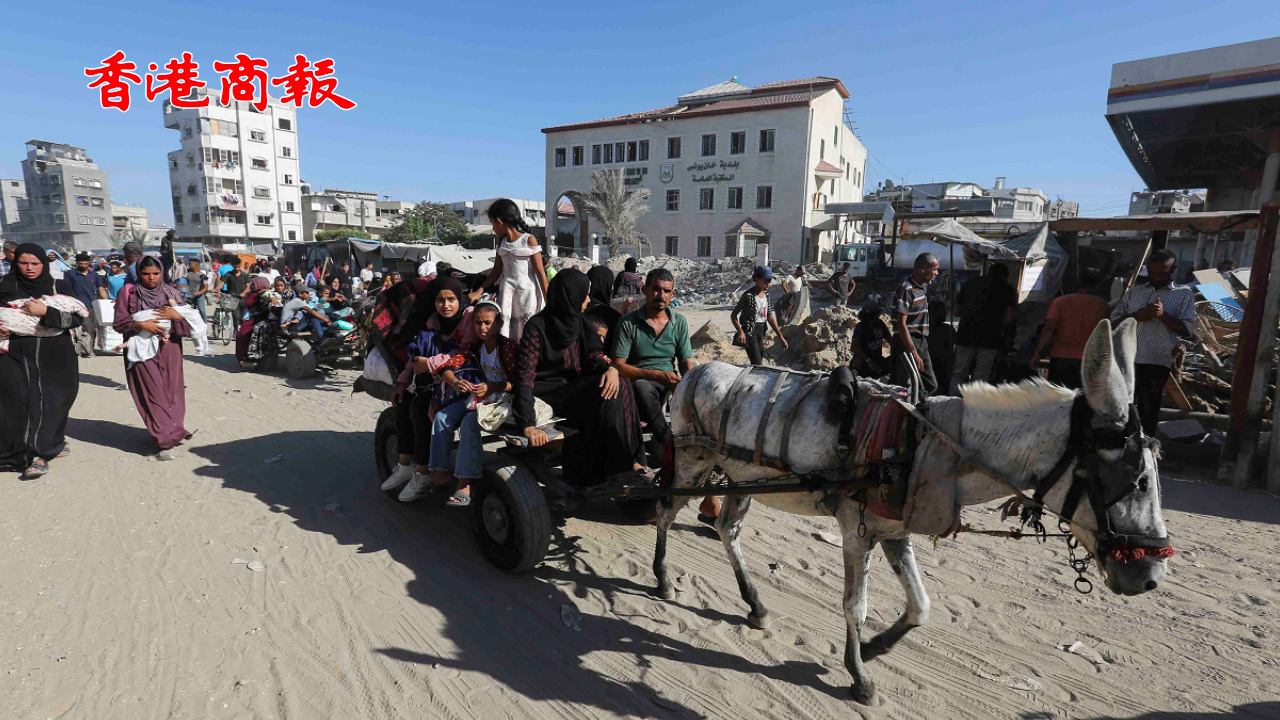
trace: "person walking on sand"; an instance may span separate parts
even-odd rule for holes
[[[48,472],[50,460],[67,455],[64,433],[69,413],[78,393],[78,360],[70,335],[65,332],[49,337],[15,335],[0,325],[0,337],[9,339],[9,352],[0,355],[0,471],[24,472],[24,479],[34,479]],[[26,314],[40,318],[39,325],[66,331],[79,326],[86,319],[75,313],[60,311],[40,301],[42,297],[58,293],[43,249],[34,244],[22,244],[15,248],[10,272],[0,279],[0,304],[29,299],[23,307]]]
[[[123,289],[116,299],[114,327],[127,341],[143,331],[161,338],[158,349],[153,357],[135,362],[125,357],[127,384],[138,411],[158,448],[157,460],[167,461],[176,458],[175,446],[192,436],[183,426],[185,415],[185,394],[181,338],[191,336],[191,327],[177,308],[183,301],[177,289],[162,281],[163,267],[158,259],[146,255],[137,264],[138,282]],[[145,311],[150,311],[153,319],[134,319]],[[169,323],[167,332],[162,322]]]
[[[545,307],[548,284],[539,244],[522,217],[519,207],[510,199],[502,198],[493,202],[487,212],[494,233],[500,240],[494,265],[484,282],[468,295],[472,305],[479,300],[485,288],[499,281],[499,302],[503,319],[501,335],[516,343],[520,341],[525,323]]]
[[[761,265],[755,268],[752,275],[753,286],[744,292],[731,314],[731,320],[736,332],[734,345],[745,348],[751,365],[761,365],[764,360],[764,345],[768,327],[772,327],[785,351],[789,347],[779,328],[776,315],[770,308],[767,290],[773,279],[773,273],[770,267]]]
[[[1109,317],[1110,309],[1105,301],[1097,294],[1104,279],[1099,271],[1093,268],[1086,268],[1082,271],[1081,284],[1077,291],[1054,299],[1050,306],[1044,327],[1030,361],[1031,370],[1038,372],[1041,358],[1048,347],[1049,355],[1048,381],[1074,390],[1082,387],[1082,359],[1085,344],[1099,322]]]
[[[905,280],[895,295],[892,307],[894,330],[892,379],[895,384],[913,389],[916,398],[921,399],[937,393],[938,385],[928,349],[930,326],[926,286],[938,275],[939,260],[933,253],[922,253],[915,259],[912,275]]]

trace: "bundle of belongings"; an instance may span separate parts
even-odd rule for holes
[[[10,302],[5,306],[0,306],[0,327],[4,327],[12,335],[42,337],[51,337],[67,332],[63,329],[51,328],[40,324],[41,318],[26,313],[23,308],[31,299],[26,298]],[[89,315],[89,311],[82,302],[72,297],[64,295],[46,295],[39,299],[47,306],[63,312],[77,314],[86,319]],[[6,336],[0,340],[0,354],[7,354],[9,350],[9,341]]]

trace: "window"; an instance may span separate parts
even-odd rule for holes
[[[56,224],[66,224],[66,218],[65,214],[55,213],[53,216],[53,222]],[[97,222],[101,219],[95,219],[95,224],[106,224],[103,222]]]
[[[292,123],[290,119],[282,118],[278,118],[278,128],[282,130],[292,131]]]
[[[554,167],[566,167],[566,148],[555,148],[554,153]]]
[[[641,140],[639,143],[638,160],[642,162],[649,160],[649,140]]]
[[[296,236],[296,230],[288,230],[288,240],[292,242],[292,241],[296,241],[297,237]]]
[[[287,212],[295,212],[295,203],[292,201],[285,201],[286,208],[285,208]]]
[[[93,225],[98,226],[105,226],[106,222],[105,218],[99,218],[93,218]],[[57,222],[65,222],[64,216],[60,215],[55,216]]]
[[[263,225],[271,225],[272,219],[270,215],[256,215],[255,220],[256,224]]]
[[[271,196],[269,187],[264,186],[254,186],[253,191],[253,196],[256,198],[262,198],[269,199]]]
[[[759,132],[759,148],[758,152],[763,153],[770,153],[774,152],[776,131],[775,129],[761,129]]]
[[[738,238],[735,234],[730,236],[726,237],[724,255],[726,257],[736,257],[739,255]]]
[[[179,163],[176,158],[170,158],[170,163],[171,169],[178,169]],[[77,184],[83,185],[83,181]]]
[[[613,144],[604,144],[603,147],[603,162],[607,164],[609,163],[613,163]]]
[[[196,186],[194,182],[193,182],[188,185],[187,191],[187,195],[191,196],[195,196],[197,193]]]
[[[714,204],[715,188],[702,188],[699,192],[699,211],[705,211],[714,210]]]
[[[626,144],[623,142],[618,142],[614,144],[615,152],[615,158],[616,162],[621,163],[625,162],[625,150]]]
[[[238,137],[238,123],[201,117],[197,119],[198,121],[201,134],[220,135],[232,137]]]
[[[838,126],[834,129],[833,136],[833,148],[838,147],[839,128]]]
[[[682,137],[669,137],[667,140],[667,159],[678,159],[681,157],[682,143]]]
[[[819,156],[820,160],[824,160],[825,150],[825,140],[820,140],[820,149]]]
[[[172,199],[172,205],[175,215],[181,217],[181,197],[176,195]]]
[[[191,224],[198,224],[200,221],[200,213],[191,213]]]
[[[763,185],[756,188],[756,200],[755,207],[758,209],[772,209],[772,186]]]
[[[572,149],[572,164],[575,166],[581,166],[584,162],[584,146],[574,146]]]
[[[96,207],[100,208],[104,207],[104,202],[103,198],[97,197],[90,197],[90,204],[92,207]],[[60,198],[62,196],[56,196]]]
[[[50,185],[55,186],[61,186],[61,178],[55,175],[50,177]]]
[[[268,170],[268,165],[266,160],[262,158],[252,158],[251,163],[251,168],[259,170]]]
[[[96,189],[102,189],[103,185],[101,180],[87,180],[88,187]]]
[[[174,216],[175,224],[184,224],[184,214],[180,212],[175,212]]]
[[[666,236],[665,241],[665,254],[673,256],[678,255],[679,241],[678,236]]]
[[[711,243],[712,239],[711,236],[698,236],[697,240],[698,246],[698,256],[703,257],[707,257],[711,255]]]
[[[736,155],[745,153],[746,139],[746,131],[730,132],[730,155]]]
[[[743,187],[730,187],[728,190],[727,208],[731,210],[743,210]]]
[[[602,160],[602,147],[599,143],[592,146],[592,164],[595,165],[601,164]]]
[[[285,146],[281,146],[281,156],[287,158],[292,158],[292,151],[291,147]]]
[[[266,142],[266,135],[265,131],[259,130],[250,130],[250,140],[260,142]]]
[[[46,194],[41,195],[41,203],[44,207],[50,205],[50,196]]]
[[[283,185],[292,185],[294,184],[293,180],[293,176],[289,174],[285,174],[283,177]]]
[[[701,155],[704,157],[715,156],[716,152],[716,134],[704,134],[701,138]]]
[[[83,225],[87,225],[91,224],[91,217],[87,215],[79,215],[78,220],[79,224]]]
[[[84,187],[85,183],[84,179],[79,177],[73,177],[73,185],[77,187]]]
[[[666,211],[671,212],[679,212],[680,195],[680,191],[677,189],[670,189],[666,191]]]
[[[627,143],[627,162],[636,162],[638,158],[638,141],[631,141]]]

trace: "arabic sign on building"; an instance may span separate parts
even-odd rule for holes
[[[735,180],[735,174],[723,172],[725,170],[736,170],[739,166],[739,161],[708,161],[693,163],[686,167],[687,171],[694,173],[691,178],[694,183],[718,182],[727,182]],[[704,172],[718,169],[721,172]]]
[[[631,167],[624,170],[624,185],[628,186],[639,185],[647,175],[648,171],[648,167]]]

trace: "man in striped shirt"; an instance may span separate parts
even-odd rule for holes
[[[1134,400],[1144,432],[1151,437],[1156,434],[1164,388],[1169,378],[1173,361],[1173,352],[1181,338],[1191,338],[1195,321],[1193,292],[1189,287],[1172,284],[1172,279],[1177,257],[1165,248],[1151,251],[1146,263],[1148,284],[1134,287],[1124,294],[1111,313],[1111,320],[1115,325],[1130,317],[1138,321]]]
[[[939,267],[938,257],[931,253],[922,253],[915,259],[913,272],[896,293],[892,307],[895,336],[893,346],[894,359],[892,377],[894,383],[906,387],[913,387],[921,399],[937,392],[938,385],[928,350],[929,320],[926,286],[936,277]]]

